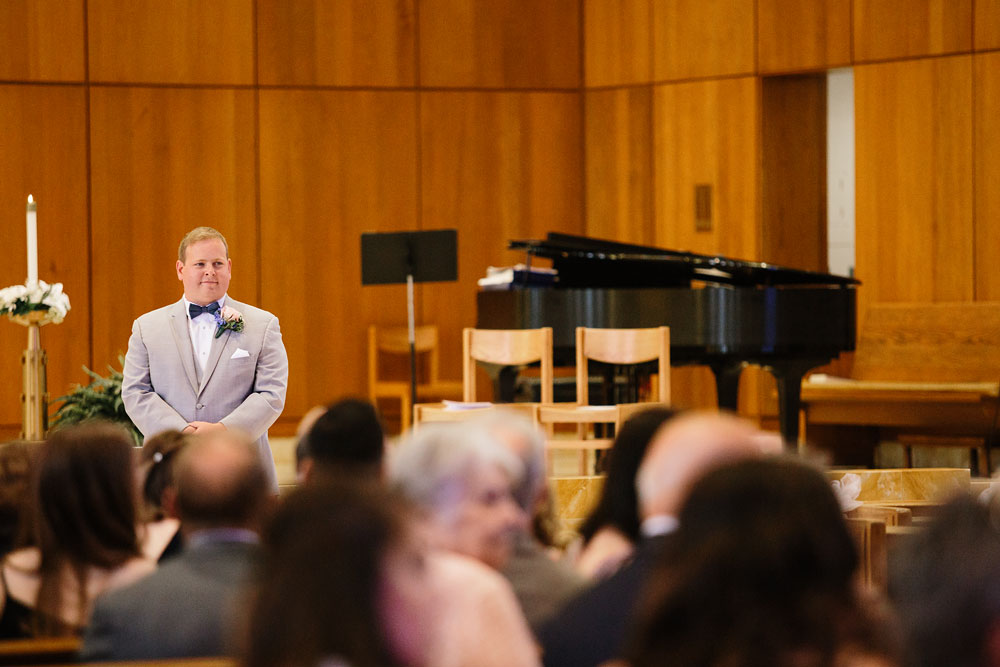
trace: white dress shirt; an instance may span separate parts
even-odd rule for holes
[[[214,337],[218,324],[214,316],[209,313],[203,313],[192,319],[189,313],[190,301],[183,297],[185,312],[188,313],[188,327],[195,359],[199,365],[202,375],[205,372]],[[225,294],[218,302],[221,311],[226,299]]]

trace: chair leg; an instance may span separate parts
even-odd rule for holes
[[[912,468],[912,447],[909,445],[904,445],[903,448],[904,459],[903,466],[905,468]]]
[[[413,408],[410,403],[410,397],[406,394],[402,394],[400,397],[400,413],[401,435],[405,435],[409,429],[411,421]]]

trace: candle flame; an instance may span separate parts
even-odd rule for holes
[[[30,204],[34,202],[33,198],[31,194],[29,194],[28,197],[28,203]]]

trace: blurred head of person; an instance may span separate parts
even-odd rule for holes
[[[220,528],[238,528],[257,530],[270,504],[271,497],[267,474],[252,441],[242,432],[226,430],[193,436],[177,457],[174,472],[176,491],[176,507],[183,531],[187,534],[201,530]]]
[[[86,577],[90,568],[113,569],[140,555],[136,526],[137,518],[132,456],[133,440],[123,428],[104,422],[90,422],[55,431],[42,446],[33,483],[32,541],[40,551],[39,573],[41,581],[36,604],[42,626],[51,621],[54,625],[35,629],[44,633],[61,631],[54,620],[61,615],[64,603],[77,602],[80,611],[87,607]],[[73,573],[78,601],[63,600],[66,588],[63,580],[67,571]]]
[[[157,520],[175,516],[176,487],[174,480],[174,465],[178,454],[189,441],[189,436],[175,430],[168,430],[146,439],[140,451],[138,469],[140,474],[139,481],[147,520]]]
[[[858,555],[828,480],[819,470],[792,458],[737,460],[708,471],[695,482],[679,513],[679,528],[668,544],[652,580],[630,657],[632,666],[670,664],[701,665],[826,665],[846,656],[880,656],[889,653],[887,638],[860,602],[855,585]]]
[[[385,450],[385,435],[377,410],[370,402],[359,399],[344,399],[331,404],[317,416],[300,439],[300,445],[297,451],[298,467],[302,480],[307,481],[316,477],[344,476],[348,477],[365,476],[377,479],[382,476]]]
[[[525,527],[526,518],[524,512],[514,499],[512,491],[521,481],[523,470],[522,462],[489,431],[473,423],[442,423],[424,425],[398,446],[390,462],[390,477],[393,487],[415,505],[425,519],[435,546],[475,558],[499,570],[509,560],[517,533]]]
[[[33,466],[33,452],[31,443],[21,441],[12,441],[0,445],[0,557],[19,546],[27,546],[30,542],[27,533],[27,523],[31,506],[30,502],[31,474]]]
[[[427,547],[414,530],[405,503],[373,483],[355,485],[339,479],[307,485],[292,493],[275,512],[263,534],[264,558],[259,587],[249,624],[246,663],[250,667],[280,665],[319,665],[325,660],[354,667],[425,666],[431,643],[431,622],[438,604],[425,559]]]

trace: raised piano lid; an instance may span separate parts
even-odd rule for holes
[[[641,287],[686,286],[695,281],[750,287],[756,286],[807,285],[852,287],[861,284],[858,280],[849,277],[777,266],[772,264],[690,253],[551,232],[545,240],[513,240],[509,242],[509,249],[526,251],[530,255],[549,258],[559,273],[558,287],[588,286],[593,287]]]

